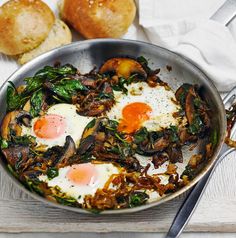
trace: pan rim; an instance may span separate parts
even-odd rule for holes
[[[214,154],[208,162],[202,171],[187,185],[175,192],[160,199],[137,207],[113,210],[106,210],[99,213],[100,215],[115,214],[121,214],[132,213],[147,209],[153,207],[157,206],[173,199],[184,193],[191,188],[210,170],[217,159],[219,153],[223,145],[226,132],[226,122],[225,109],[221,98],[218,91],[213,83],[207,75],[197,66],[190,60],[185,57],[163,47],[158,46],[153,44],[141,41],[134,40],[118,39],[110,39],[108,38],[104,39],[96,39],[74,42],[70,44],[54,49],[39,56],[24,65],[11,74],[3,83],[0,88],[0,96],[8,81],[10,81],[16,77],[20,74],[28,70],[35,64],[42,61],[44,59],[55,54],[60,51],[66,51],[76,46],[82,46],[101,43],[126,43],[135,44],[152,47],[166,52],[171,55],[176,57],[185,64],[188,64],[191,68],[196,70],[201,77],[205,79],[215,93],[216,100],[216,104],[220,107],[221,115],[219,115],[223,120],[221,123],[221,127],[223,134],[220,130],[220,136],[219,143],[217,147],[214,152]],[[10,177],[12,182],[20,189],[33,198],[51,206],[84,214],[91,214],[91,211],[86,210],[81,208],[73,207],[68,206],[53,202],[39,195],[28,190],[18,179],[14,177],[6,167],[2,163],[1,161],[0,165],[3,171]]]

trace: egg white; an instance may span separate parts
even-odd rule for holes
[[[53,187],[57,186],[60,190],[62,192],[66,194],[67,196],[72,197],[78,201],[79,203],[83,203],[85,195],[91,195],[93,196],[96,192],[98,188],[102,189],[112,174],[117,174],[119,173],[119,169],[112,164],[110,163],[103,163],[101,164],[91,164],[96,167],[95,168],[98,174],[98,178],[96,181],[86,185],[77,185],[73,183],[68,178],[66,175],[71,168],[71,166],[63,167],[65,168],[61,168],[57,171],[59,172],[58,176],[50,180],[48,178],[46,175],[41,175],[39,176],[39,180],[47,183],[49,187]]]
[[[122,118],[122,111],[124,107],[131,103],[139,102],[144,103],[148,105],[152,108],[152,112],[150,113],[150,117],[147,121],[143,122],[142,126],[147,128],[148,131],[157,131],[162,129],[167,128],[171,125],[175,126],[179,125],[180,121],[179,119],[174,117],[173,113],[180,111],[180,105],[179,105],[173,101],[176,101],[174,92],[170,89],[171,90],[167,90],[164,86],[157,85],[156,87],[150,87],[147,83],[143,82],[136,83],[132,83],[126,87],[128,91],[127,94],[120,92],[115,91],[114,95],[116,103],[112,108],[107,114],[108,118],[119,122]]]
[[[30,135],[36,138],[36,141],[37,145],[45,145],[49,148],[58,145],[58,146],[62,146],[65,144],[65,140],[66,136],[70,135],[73,139],[77,146],[78,146],[83,132],[86,125],[94,118],[90,117],[80,116],[76,111],[76,106],[71,104],[67,104],[61,103],[63,104],[57,104],[49,108],[46,114],[55,114],[64,117],[66,121],[66,131],[62,135],[57,138],[51,139],[45,139],[37,137],[37,136],[34,132],[33,127],[34,129],[34,123],[40,118],[38,117],[33,118],[31,123],[31,127],[22,126],[22,131],[21,135]]]

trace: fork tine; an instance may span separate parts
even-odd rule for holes
[[[231,140],[233,136],[234,138],[234,134],[236,130],[236,123],[235,123],[232,128],[230,134],[230,136]]]

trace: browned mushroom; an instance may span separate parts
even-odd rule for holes
[[[169,146],[167,150],[167,153],[169,157],[169,159],[171,163],[175,163],[179,162],[182,163],[183,161],[183,157],[182,153],[181,146],[177,144],[173,144]]]
[[[94,135],[95,137],[95,133],[99,130],[100,124],[103,120],[107,120],[104,118],[100,118],[98,119],[94,119],[90,122],[89,122],[85,128],[83,133],[82,135],[82,139],[84,139],[91,135]]]
[[[110,59],[103,64],[99,71],[99,73],[104,74],[108,73],[107,74],[111,73],[118,76],[119,77],[129,78],[130,76],[134,74],[138,74],[140,78],[146,78],[147,76],[147,74],[143,68],[141,64],[134,60],[129,58],[113,58],[111,59]]]
[[[187,128],[183,127],[180,127],[179,132],[180,143],[184,145],[185,144],[186,144],[197,141],[198,137],[195,135],[193,135],[189,133]]]
[[[191,168],[196,168],[198,164],[202,161],[203,156],[200,154],[195,154],[193,155],[192,155],[188,163],[189,166],[191,166]]]
[[[194,120],[195,115],[194,100],[196,98],[196,94],[193,85],[189,90],[186,97],[185,106],[185,111],[187,119],[190,125],[191,124],[192,124]]]
[[[184,84],[178,88],[175,94],[176,99],[183,105],[185,101],[186,97],[186,95],[188,91],[192,86],[193,85],[188,84]]]
[[[169,138],[162,137],[160,138],[159,138],[155,141],[153,143],[150,141],[144,141],[138,145],[138,151],[136,151],[140,154],[148,156],[154,155],[158,152],[160,152],[164,150],[168,147],[171,142],[170,142]]]
[[[7,113],[2,122],[1,127],[1,135],[3,139],[9,140],[10,138],[10,131],[14,131],[14,132],[16,136],[20,136],[22,130],[20,125],[23,124],[27,126],[29,126],[31,117],[29,113],[25,111],[21,110],[23,111],[14,111]]]
[[[96,90],[90,91],[91,92],[87,95],[83,97],[78,97],[76,98],[80,100],[76,103],[78,115],[79,114],[85,116],[101,116],[104,112],[109,111],[115,102],[113,92],[111,86],[106,81],[102,81],[102,83],[101,84],[97,86]]]
[[[157,169],[158,168],[167,161],[168,161],[169,158],[167,153],[165,152],[161,153],[157,153],[154,155],[153,155],[152,159],[152,163],[153,163],[155,168]]]
[[[57,161],[57,163],[56,167],[58,168],[65,167],[67,164],[68,159],[74,155],[75,155],[76,151],[76,148],[75,143],[71,136],[67,136],[66,138],[66,142],[63,148],[63,153],[59,158]]]
[[[27,146],[14,146],[3,149],[2,148],[2,152],[6,159],[9,164],[17,171],[23,170],[24,167],[25,169],[25,164],[28,160],[29,152],[29,147]]]
[[[100,118],[96,120],[94,119],[86,126],[84,131],[82,135],[79,147],[77,151],[79,155],[83,155],[84,154],[90,150],[94,147],[95,143],[96,136],[102,122],[102,121],[107,120],[104,118]]]

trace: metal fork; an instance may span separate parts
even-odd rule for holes
[[[189,193],[179,210],[167,234],[166,238],[174,238],[179,237],[184,228],[187,224],[198,204],[216,168],[222,161],[227,155],[236,150],[234,149],[236,148],[231,148],[229,147],[225,144],[223,144],[222,149],[221,151],[218,159],[212,167],[210,171],[201,179]],[[226,105],[228,104],[230,100],[235,99],[236,95],[236,88],[235,88],[225,97],[224,102],[225,106]],[[236,131],[236,125],[235,123],[231,131],[231,136],[232,134],[233,136]]]
[[[223,144],[222,149],[219,155],[218,159],[212,167],[207,173],[193,188],[189,193],[179,210],[175,217],[171,226],[165,238],[178,238],[181,233],[187,224],[198,204],[216,168],[222,161],[226,156],[235,150],[235,148],[230,148],[225,144]],[[227,26],[234,18],[236,13],[236,0],[227,0],[215,14],[210,19],[215,20]],[[223,101],[226,108],[232,105],[233,100],[236,98],[236,87],[231,90],[231,91],[224,99]],[[231,137],[233,136],[236,130],[236,123],[231,130]]]

